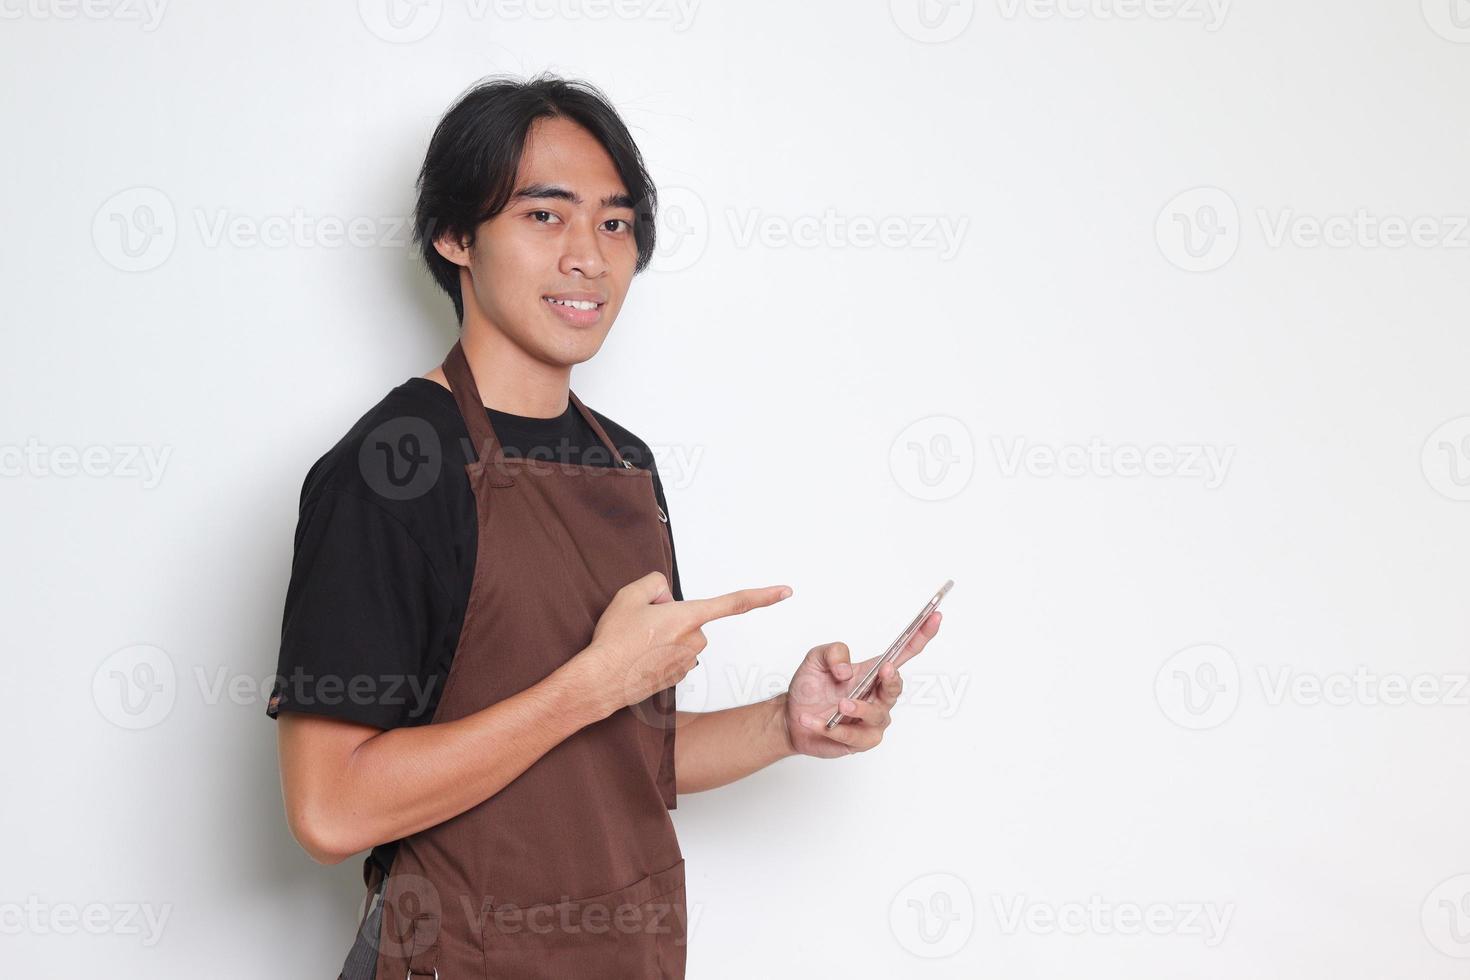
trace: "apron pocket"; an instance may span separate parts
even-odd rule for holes
[[[562,980],[573,977],[635,978],[683,978],[687,932],[684,881],[684,859],[607,894],[524,906],[499,905],[484,920],[482,939],[485,955],[487,980]]]

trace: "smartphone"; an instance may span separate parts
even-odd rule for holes
[[[939,605],[942,599],[952,587],[954,583],[951,578],[945,582],[936,593],[932,596],[914,619],[885,652],[883,656],[876,661],[847,696],[849,700],[865,699],[871,690],[883,665],[895,659],[905,647],[927,618]],[[839,724],[844,715],[837,709],[826,722],[825,728],[830,729]]]

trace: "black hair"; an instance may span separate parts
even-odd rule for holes
[[[528,80],[493,75],[474,84],[444,113],[433,134],[417,181],[418,195],[414,216],[414,240],[437,284],[450,296],[461,324],[464,311],[458,266],[441,256],[433,245],[436,237],[450,232],[462,240],[472,239],[479,224],[499,213],[508,204],[531,124],[538,118],[564,117],[588,130],[608,152],[635,208],[633,231],[638,254],[634,273],[644,270],[653,255],[655,235],[656,190],[627,127],[604,94],[593,84],[544,72]]]

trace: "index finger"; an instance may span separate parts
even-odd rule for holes
[[[927,644],[938,632],[942,614],[936,610],[931,612],[901,650],[890,662],[896,669],[902,666],[925,648]],[[854,665],[854,673],[861,677],[881,656],[874,656]]]
[[[927,644],[938,632],[942,614],[937,610],[933,610],[926,618],[915,633],[907,642],[902,650],[897,654],[892,662],[895,668],[899,667],[915,656],[925,648]]]
[[[741,614],[758,608],[772,605],[790,596],[793,591],[787,586],[772,586],[768,587],[737,590],[718,596],[701,599],[685,600],[683,604],[694,616],[697,622],[703,624],[718,618]]]

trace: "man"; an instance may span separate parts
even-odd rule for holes
[[[756,704],[707,713],[675,712],[674,688],[705,647],[704,623],[778,602],[792,590],[778,585],[685,601],[680,588],[665,497],[647,444],[575,397],[570,369],[597,354],[654,245],[654,190],[627,129],[597,89],[545,75],[528,82],[494,79],[469,90],[439,121],[420,174],[415,240],[461,320],[461,337],[440,367],[398,385],[312,467],[303,487],[276,686],[267,713],[277,718],[285,810],[292,833],[314,860],[333,864],[364,850],[369,905],[341,975],[348,980],[412,976],[683,977],[685,960],[684,864],[669,813],[678,795],[725,785],[790,754],[836,758],[878,745],[902,683],[890,665],[871,701],[842,701],[857,671],[842,642],[812,648],[783,694]],[[935,612],[897,663],[917,654],[939,628]],[[849,718],[829,731],[823,722],[839,707]]]

